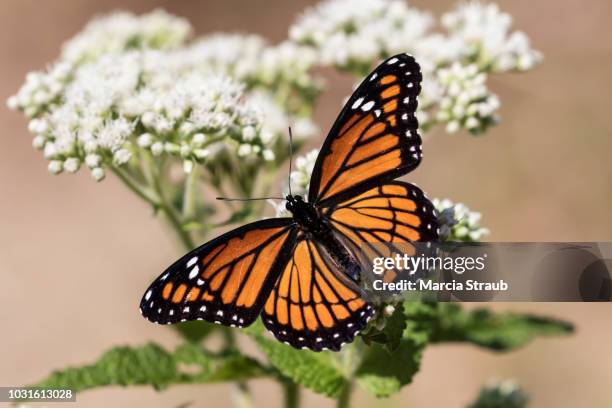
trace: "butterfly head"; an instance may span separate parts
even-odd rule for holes
[[[285,197],[286,201],[286,209],[294,214],[298,209],[307,205],[304,201],[303,197],[299,195],[288,195]]]
[[[313,205],[305,201],[302,196],[296,195],[288,195],[286,198],[286,209],[292,213],[294,218],[300,225],[308,230],[313,230],[320,224],[316,209]]]

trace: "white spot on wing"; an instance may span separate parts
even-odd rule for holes
[[[365,112],[369,111],[374,105],[376,103],[373,101],[369,101],[360,108]]]
[[[152,294],[152,292],[150,289],[145,295],[145,300],[147,300],[147,302],[150,298]]]
[[[187,263],[187,268],[191,267],[192,266],[197,262],[198,258],[196,257],[192,257]]]
[[[398,59],[394,57],[394,58],[391,59],[387,61],[387,64],[390,65],[395,64],[398,60]]]
[[[360,106],[364,99],[362,96],[355,101],[351,107],[352,109],[356,109]]]
[[[189,279],[193,279],[194,278],[198,275],[199,271],[199,266],[196,265],[191,271],[188,276]]]

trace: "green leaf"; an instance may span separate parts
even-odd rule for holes
[[[322,394],[332,397],[338,397],[346,384],[346,380],[342,374],[333,364],[330,357],[330,352],[324,352],[316,353],[309,350],[298,350],[275,340],[266,339],[262,334],[251,333],[254,339],[274,367],[283,375],[289,378],[295,382],[316,392]]]
[[[526,408],[529,398],[527,394],[515,383],[509,380],[505,380],[500,382],[484,386],[481,390],[475,402],[469,405],[468,408]]]
[[[494,350],[511,350],[524,345],[536,337],[568,334],[573,332],[573,326],[569,323],[554,319],[525,314],[507,313],[500,313],[496,314],[484,309],[478,309],[470,311],[464,311],[459,306],[452,304],[438,304],[438,319],[432,323],[432,342],[452,341],[457,342],[470,342]]]
[[[210,334],[215,328],[214,324],[203,321],[196,321],[191,321],[179,323],[172,326],[175,330],[177,330],[183,338],[189,341],[194,343],[198,343]]]
[[[269,374],[269,370],[253,359],[235,352],[218,355],[214,355],[195,344],[186,344],[178,347],[172,354],[154,343],[139,347],[116,347],[104,353],[95,363],[56,371],[32,387],[69,388],[78,391],[112,385],[151,385],[158,390],[172,384],[191,383],[206,383],[231,380],[243,380]]]
[[[406,327],[406,317],[404,313],[402,305],[398,305],[390,316],[385,316],[384,307],[375,315],[374,319],[367,329],[361,334],[362,339],[367,345],[371,345],[371,343],[379,343],[384,345],[387,350],[391,352],[398,348],[404,331]],[[383,325],[383,329],[378,329],[379,325]]]
[[[384,329],[389,343],[384,345],[374,344],[368,348],[359,368],[356,373],[357,380],[361,386],[376,397],[387,397],[397,392],[405,385],[409,384],[420,367],[422,353],[429,340],[429,325],[421,322],[423,316],[431,317],[433,306],[419,302],[406,302],[397,306]]]
[[[206,383],[226,381],[237,381],[244,380],[268,374],[269,370],[260,365],[258,361],[250,357],[234,352],[230,352],[215,356],[194,344],[186,344],[177,348],[174,354],[176,362],[181,364],[178,367],[180,382],[199,383]]]

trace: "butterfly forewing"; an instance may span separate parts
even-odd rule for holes
[[[262,306],[288,260],[296,238],[292,218],[280,218],[256,222],[230,232],[192,251],[177,261],[156,279],[143,296],[140,307],[142,313],[148,320],[162,324],[168,324],[197,319],[240,327],[249,325],[259,316]]]
[[[351,342],[359,331],[363,329],[372,313],[372,308],[363,298],[360,290],[355,283],[349,280],[331,261],[323,248],[302,234],[291,257],[265,304],[262,314],[263,323],[279,340],[298,348],[306,348],[317,351],[325,349],[339,350],[343,344]]]
[[[388,59],[378,66],[361,84],[348,101],[338,117],[325,141],[315,165],[310,183],[309,202],[324,206],[339,200],[356,195],[374,186],[405,174],[417,166],[421,158],[421,139],[417,132],[418,123],[415,117],[417,105],[417,96],[420,91],[421,74],[419,66],[411,56],[400,54]]]

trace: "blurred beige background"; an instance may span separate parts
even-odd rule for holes
[[[612,241],[610,206],[612,195],[611,82],[612,62],[612,3],[605,0],[582,2],[566,0],[526,1],[502,2],[502,8],[514,16],[517,27],[526,31],[545,56],[544,65],[526,74],[497,76],[490,85],[502,101],[502,124],[478,140],[466,135],[432,135],[425,145],[425,161],[411,178],[426,188],[431,196],[447,196],[483,213],[483,224],[492,230],[491,241]],[[141,344],[151,339],[170,347],[178,342],[172,332],[147,323],[138,315],[138,301],[149,280],[178,255],[178,249],[145,206],[111,178],[98,185],[86,175],[51,177],[40,154],[32,149],[24,118],[2,106],[0,146],[0,339],[0,386],[19,385],[39,380],[55,368],[92,361],[105,349],[116,344]],[[429,347],[413,384],[391,399],[376,401],[361,392],[355,398],[355,406],[464,406],[490,377],[516,378],[532,396],[532,407],[612,406],[611,306],[595,304],[498,304],[493,307],[533,312],[565,318],[577,324],[574,337],[539,339],[519,351],[499,355],[462,344]],[[42,68],[58,55],[60,45],[96,14],[121,8],[141,12],[160,7],[189,19],[199,35],[219,30],[261,33],[274,42],[283,39],[290,23],[307,2],[214,0],[210,1],[65,1],[3,0],[0,4],[0,99],[4,100],[18,89],[27,71]],[[196,407],[229,405],[231,388],[219,385],[176,387],[158,394],[149,388],[109,388],[80,394],[76,405],[90,407],[121,406],[172,407],[191,400]],[[317,112],[318,123],[327,130],[352,82],[347,78],[336,78]],[[281,401],[275,385],[263,380],[252,383],[257,406],[280,406]],[[413,5],[440,11],[447,9],[453,2],[412,1]],[[332,406],[331,401],[307,392],[305,406]]]

